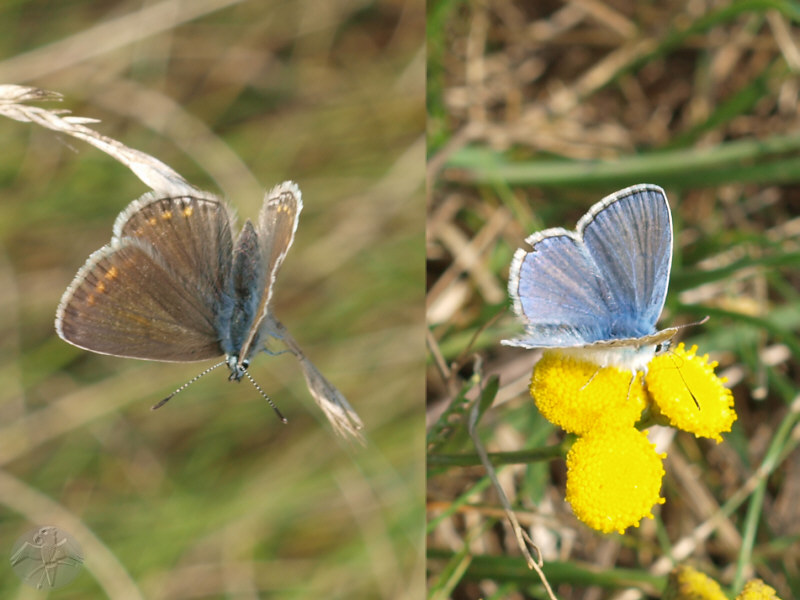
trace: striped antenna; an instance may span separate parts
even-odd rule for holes
[[[288,419],[285,418],[270,398],[263,390],[260,386],[252,377],[247,371],[244,371],[244,374],[262,396],[269,404],[273,409],[278,417],[284,424],[288,423]]]
[[[226,364],[226,360],[209,367],[186,382],[169,395],[151,407],[151,410],[156,410],[168,402],[171,398],[208,373],[222,365]]]
[[[695,395],[689,386],[681,371],[681,367],[678,364],[677,356],[670,352],[669,355],[687,391],[691,397],[695,404],[698,410],[702,410]],[[706,316],[706,321],[708,318]]]

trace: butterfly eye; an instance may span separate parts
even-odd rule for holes
[[[655,352],[656,354],[660,354],[668,350],[669,347],[671,342],[670,340],[669,340],[664,341],[664,342],[656,344],[655,348]]]

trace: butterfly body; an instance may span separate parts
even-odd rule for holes
[[[55,328],[60,337],[71,344],[97,353],[148,360],[185,362],[205,360],[223,355],[226,360],[210,367],[188,383],[224,363],[230,368],[229,380],[240,381],[245,375],[269,402],[269,398],[247,372],[252,355],[262,349],[268,336],[280,339],[300,363],[310,393],[338,434],[363,442],[361,420],[338,389],[323,376],[269,309],[276,274],[293,242],[302,206],[301,192],[295,183],[287,181],[268,191],[256,222],[246,221],[234,243],[233,235],[235,219],[231,210],[222,200],[186,185],[169,193],[148,193],[130,204],[115,220],[111,242],[91,255],[62,296],[56,315]],[[158,408],[186,386],[188,382],[153,407]]]
[[[646,366],[656,354],[656,345],[645,344],[640,346],[627,345],[611,346],[597,346],[591,345],[583,347],[574,347],[564,348],[560,350],[563,354],[573,357],[578,360],[590,362],[602,367],[614,367],[634,373],[641,371],[646,371]]]
[[[666,342],[676,334],[677,327],[658,331],[656,324],[664,304],[671,265],[672,241],[671,213],[664,191],[656,185],[642,184],[621,190],[596,203],[579,221],[575,231],[553,228],[532,234],[525,241],[532,249],[519,248],[515,253],[510,269],[509,292],[515,312],[525,325],[525,333],[517,339],[502,341],[507,345],[529,348],[561,348],[571,354],[585,357],[602,366],[616,366],[634,371],[643,369],[655,353],[657,346]]]

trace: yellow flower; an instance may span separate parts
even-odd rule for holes
[[[570,432],[582,435],[594,430],[608,428],[631,427],[640,417],[645,405],[645,396],[639,373],[634,380],[631,372],[612,367],[602,368],[591,362],[575,358],[557,350],[547,350],[534,368],[530,388],[530,392],[541,414],[551,422]]]
[[[723,592],[718,583],[701,572],[687,566],[678,566],[669,574],[667,586],[661,600],[727,600],[727,596]]]
[[[568,453],[567,462],[566,498],[578,518],[591,527],[606,533],[617,531],[621,533],[629,526],[637,526],[642,518],[653,516],[650,508],[665,501],[660,496],[661,481],[664,474],[662,463],[665,454],[658,454],[644,433],[630,427],[613,429],[600,429],[578,439]]]
[[[748,582],[744,587],[741,592],[736,598],[736,600],[780,600],[775,589],[767,585],[761,579],[756,579]]]
[[[693,346],[687,352],[682,343],[674,350],[655,357],[649,364],[645,381],[653,402],[655,412],[666,418],[672,426],[693,433],[698,437],[714,438],[718,444],[722,439],[720,433],[729,431],[737,416],[733,406],[733,395],[724,385],[724,381],[713,374],[717,363],[708,361],[708,355],[696,356],[697,347]]]
[[[661,600],[727,600],[726,596],[717,582],[701,572],[687,566],[677,566],[669,575],[667,585]],[[775,590],[759,579],[749,581],[735,600],[780,600]]]

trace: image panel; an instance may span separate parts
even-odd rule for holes
[[[0,8],[5,35],[0,70],[2,252],[0,256],[0,353],[5,382],[0,393],[0,551],[6,548],[6,576],[0,577],[0,597],[23,594],[25,588],[58,588],[59,598],[420,598],[424,593],[424,334],[425,4],[409,2],[12,2]]]
[[[798,479],[796,446],[789,432],[797,425],[799,330],[800,115],[798,111],[798,15],[790,6],[723,3],[437,1],[428,4],[427,328],[427,585],[429,598],[480,599],[672,598],[707,590],[732,599],[760,589],[781,598],[797,597],[797,523],[792,490]]]

